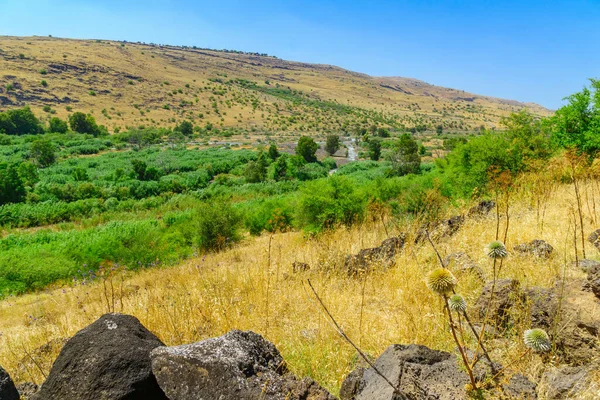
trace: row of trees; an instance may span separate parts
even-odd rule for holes
[[[5,112],[0,112],[0,134],[13,135],[36,135],[48,132],[53,133],[64,133],[68,131],[69,127],[74,132],[93,135],[95,137],[109,134],[105,127],[97,124],[94,117],[89,114],[85,114],[81,112],[75,112],[69,116],[68,122],[56,117],[51,118],[46,128],[33,113],[29,107],[25,107],[20,109],[9,110]]]

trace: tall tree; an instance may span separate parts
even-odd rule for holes
[[[299,140],[295,149],[296,154],[304,158],[305,162],[316,162],[317,160],[316,156],[316,152],[319,147],[317,143],[311,138],[306,136],[302,136]]]
[[[326,139],[325,150],[328,154],[328,155],[332,156],[334,154],[339,150],[340,146],[340,139],[338,135],[328,135]]]
[[[420,173],[420,168],[421,158],[419,154],[419,147],[417,143],[410,134],[404,133],[399,139],[389,157],[389,158],[392,163],[392,173],[397,176],[401,176],[412,173]]]

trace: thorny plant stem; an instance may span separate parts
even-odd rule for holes
[[[445,295],[443,295],[444,305],[445,309],[446,309],[452,334],[455,341],[457,345],[463,361],[463,363],[468,373],[471,383],[473,391],[477,389],[477,384],[474,377],[473,372],[464,349],[456,334],[454,321],[453,320],[451,311],[448,304],[448,297]]]
[[[385,380],[386,383],[393,389],[396,394],[403,395],[399,388],[394,385],[368,358],[362,351],[359,347],[354,344],[339,325],[327,308],[308,278],[307,282],[315,297],[328,317],[330,319],[339,335],[355,349],[361,357],[373,370],[376,373]]]

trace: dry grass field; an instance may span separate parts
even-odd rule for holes
[[[332,66],[285,61],[268,56],[189,48],[96,40],[75,40],[44,37],[0,37],[0,110],[30,105],[37,115],[67,117],[70,112],[80,111],[91,114],[111,131],[140,126],[170,126],[186,118],[203,127],[208,123],[216,127],[241,129],[246,132],[309,133],[350,131],[356,123],[394,127],[433,126],[441,125],[450,130],[471,130],[481,126],[496,127],[501,117],[526,107],[537,115],[547,116],[551,112],[541,106],[477,95],[458,90],[434,86],[418,80],[392,77],[378,78]]]
[[[104,313],[111,311],[133,314],[168,345],[192,342],[222,334],[234,328],[258,332],[277,345],[294,373],[312,377],[336,394],[343,379],[354,367],[357,357],[352,348],[339,337],[308,290],[306,280],[310,280],[342,327],[367,353],[377,357],[391,343],[416,343],[450,351],[455,348],[444,317],[440,298],[426,288],[424,278],[429,271],[437,267],[437,259],[430,246],[408,244],[390,269],[373,271],[364,278],[351,278],[341,271],[343,255],[376,245],[388,235],[416,229],[414,224],[387,224],[388,234],[381,223],[372,221],[353,228],[337,230],[309,240],[299,232],[277,234],[248,240],[228,251],[196,258],[175,267],[126,273],[115,272],[111,277],[84,284],[77,283],[15,298],[8,298],[0,302],[0,358],[4,367],[17,382],[32,381],[41,383],[65,340]],[[573,268],[573,206],[575,202],[572,185],[551,185],[540,176],[530,176],[513,194],[510,200],[507,248],[538,238],[551,243],[555,250],[549,261],[510,253],[499,276],[518,279],[524,286],[550,287],[562,279],[570,282],[584,277],[584,273]],[[442,256],[459,251],[467,252],[490,277],[492,266],[483,249],[496,235],[496,217],[492,214],[483,219],[469,219],[457,234],[437,243]],[[512,339],[489,342],[492,357],[506,365],[517,359],[524,349],[520,336],[527,326],[515,326]],[[596,206],[599,188],[595,181],[582,185],[585,234],[597,228],[600,208]],[[509,372],[520,372],[537,381],[544,367],[539,356],[531,354],[509,367]],[[482,284],[475,276],[455,272],[459,279],[458,289],[471,305],[480,293]],[[600,319],[600,306],[590,293],[591,299],[569,299],[583,305],[582,312],[592,319]],[[291,272],[294,260],[309,263],[312,270],[299,273]],[[588,244],[588,258],[598,258],[597,251]],[[505,229],[506,216],[502,213],[501,232]],[[452,213],[467,210],[467,204]]]

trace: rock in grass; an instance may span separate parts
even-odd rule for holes
[[[66,343],[52,367],[47,379],[42,385],[39,392],[32,397],[36,400],[59,399],[64,400],[99,399],[122,400],[168,400],[156,381],[151,371],[150,352],[157,347],[164,346],[162,342],[142,325],[137,318],[129,315],[117,314],[106,314],[92,324],[80,331]]]
[[[0,400],[19,400],[19,394],[12,380],[6,371],[0,366]]]
[[[330,394],[310,379],[300,380],[287,373],[283,359],[275,346],[256,333],[234,330],[222,336],[187,345],[157,348],[151,352],[152,369],[160,385],[170,400],[186,400],[231,399],[248,400],[252,399],[275,400],[334,400]]]
[[[529,254],[537,257],[546,259],[550,257],[554,250],[552,246],[544,240],[535,239],[528,243],[521,244],[514,247],[513,250],[521,255],[525,255]]]
[[[432,399],[445,400],[466,399],[465,385],[470,382],[468,376],[459,368],[456,357],[449,353],[442,351],[433,350],[421,345],[397,345],[388,346],[384,353],[373,363],[385,377],[398,386],[401,393],[394,393],[394,389],[379,375],[372,368],[360,369],[351,373],[348,377],[349,382],[344,382],[340,396],[342,400],[388,400],[411,399]]]
[[[588,284],[591,289],[591,290],[597,298],[600,298],[600,265],[596,265],[588,270]]]

